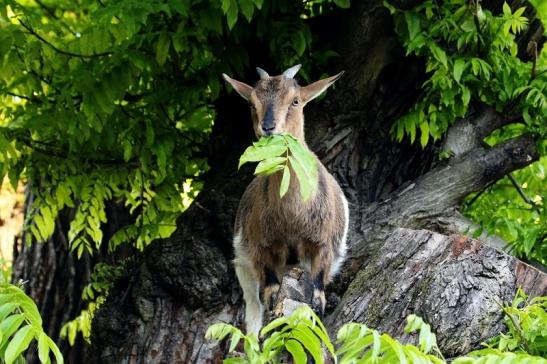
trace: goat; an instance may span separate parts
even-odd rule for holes
[[[246,306],[245,321],[247,332],[257,334],[262,326],[264,308],[259,296],[262,290],[263,304],[271,310],[272,299],[280,286],[280,279],[290,265],[299,263],[309,270],[314,284],[314,308],[323,316],[326,303],[324,289],[338,271],[345,257],[349,216],[348,203],[338,183],[317,159],[319,181],[317,192],[306,203],[301,200],[297,178],[291,178],[288,191],[282,199],[279,195],[282,173],[278,172],[268,176],[257,176],[248,186],[241,199],[235,220],[233,244],[235,256],[234,263],[237,277],[242,289]],[[250,105],[254,130],[257,137],[287,132],[296,137],[303,146],[309,149],[305,143],[303,106],[319,95],[342,76],[343,72],[331,77],[323,79],[306,86],[299,86],[294,77],[301,65],[296,65],[286,70],[282,75],[270,77],[264,70],[256,68],[261,78],[254,87],[223,74],[224,78]]]

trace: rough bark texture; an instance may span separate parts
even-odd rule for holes
[[[524,135],[490,149],[479,143],[482,137],[508,121],[488,108],[477,108],[477,113],[454,126],[441,147],[454,153],[450,161],[434,162],[439,146],[432,146],[425,150],[391,140],[391,124],[415,102],[424,76],[422,61],[407,58],[394,33],[391,19],[381,0],[353,1],[351,10],[336,12],[314,24],[314,33],[331,42],[341,57],[335,71],[346,69],[346,75],[324,99],[306,109],[306,130],[308,143],[340,183],[350,202],[349,256],[341,274],[330,287],[326,321],[332,331],[348,320],[363,322],[396,335],[400,334],[406,315],[413,312],[423,316],[437,332],[442,350],[448,355],[462,354],[499,330],[502,318],[495,301],[510,301],[518,286],[524,286],[531,294],[545,294],[547,282],[544,275],[497,250],[459,235],[470,223],[457,214],[456,208],[464,197],[513,170],[529,164],[538,158],[532,136]],[[90,363],[198,363],[219,362],[225,354],[226,346],[203,339],[209,324],[221,321],[242,325],[243,301],[232,267],[232,226],[239,199],[251,178],[250,167],[237,172],[237,159],[253,137],[247,106],[235,95],[220,97],[216,106],[218,114],[210,146],[210,172],[206,175],[203,193],[177,223],[178,228],[171,238],[153,243],[113,289],[108,300],[94,318]],[[34,271],[54,259],[48,249],[60,249],[57,244],[49,248],[47,244],[25,250],[21,254],[34,254],[31,266],[20,265],[16,268],[23,279],[47,277]],[[85,276],[70,261],[70,255],[55,251],[58,272],[52,275],[68,274],[73,285]],[[38,283],[37,287],[54,287],[61,300],[69,288]],[[268,66],[261,53],[250,60],[251,65]],[[65,308],[60,300],[55,305],[56,310],[77,311],[77,307]]]
[[[443,235],[426,230],[413,230],[400,228],[395,230],[369,258],[364,266],[357,274],[334,311],[326,321],[328,327],[334,332],[344,323],[352,321],[361,322],[405,339],[402,335],[406,317],[413,312],[431,324],[433,330],[437,333],[439,345],[446,356],[451,357],[470,351],[486,339],[494,336],[503,329],[503,318],[500,312],[499,303],[511,301],[518,286],[533,295],[547,295],[547,275],[492,247],[484,246],[481,242],[462,235]]]
[[[104,252],[98,252],[92,257],[84,253],[81,258],[77,258],[76,253],[69,250],[68,233],[70,222],[73,218],[74,210],[66,209],[61,211],[55,221],[56,226],[53,234],[46,242],[29,244],[25,243],[32,238],[25,233],[14,245],[12,282],[24,282],[23,288],[26,292],[36,303],[43,319],[44,331],[55,341],[62,352],[66,362],[71,363],[80,363],[85,355],[86,346],[82,338],[78,336],[73,346],[69,346],[67,340],[60,338],[60,332],[63,325],[67,322],[76,318],[87,305],[82,299],[82,290],[90,281],[93,266],[103,259]],[[128,215],[124,208],[111,203],[106,210],[111,223],[103,228],[105,242],[104,247],[113,234],[119,227],[128,223]],[[36,350],[28,350],[25,358],[28,363],[39,363]],[[33,193],[27,187],[25,204],[27,211],[32,205]]]
[[[69,347],[65,341],[59,338],[60,329],[64,323],[76,317],[84,307],[81,299],[82,289],[89,281],[90,272],[94,262],[86,255],[78,260],[75,255],[69,252],[67,237],[65,233],[68,229],[71,214],[65,210],[56,220],[56,226],[54,234],[45,243],[29,245],[25,243],[26,235],[14,243],[14,253],[12,282],[25,282],[23,286],[27,294],[34,299],[44,320],[44,331],[55,340],[64,354],[68,362],[77,360],[83,352],[84,345],[83,340],[78,339],[73,347]],[[29,363],[39,363],[36,350],[29,350],[26,358]],[[31,207],[33,197],[28,189],[25,204],[27,209]]]
[[[291,268],[283,277],[280,288],[275,299],[273,309],[270,313],[270,320],[280,316],[289,316],[299,307],[303,305],[312,306],[314,286],[309,273],[299,268]]]

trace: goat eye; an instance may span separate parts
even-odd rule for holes
[[[300,102],[298,98],[296,98],[292,101],[292,105],[295,106],[299,105]]]
[[[249,108],[250,106],[251,110],[255,110],[255,106],[251,103],[249,103]]]

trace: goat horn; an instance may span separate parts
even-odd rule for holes
[[[261,79],[264,79],[269,77],[269,75],[266,71],[259,67],[256,67],[256,69]]]
[[[301,64],[294,65],[296,66],[291,67],[285,71],[282,74],[284,78],[288,79],[292,79],[297,73],[301,67]]]

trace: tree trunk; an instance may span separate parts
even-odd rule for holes
[[[21,239],[17,240],[14,245],[12,282],[16,283],[23,282],[23,289],[36,303],[43,320],[44,331],[54,340],[62,352],[67,363],[81,363],[86,354],[86,346],[81,335],[78,335],[74,345],[70,346],[67,340],[60,337],[60,331],[65,323],[75,318],[87,307],[87,303],[82,301],[82,290],[89,283],[92,270],[97,262],[106,261],[106,245],[113,233],[122,226],[128,223],[129,216],[125,208],[112,203],[107,205],[106,213],[109,218],[109,225],[103,227],[104,239],[103,250],[90,257],[86,252],[78,259],[76,253],[70,251],[68,237],[69,226],[74,216],[74,210],[68,208],[61,211],[55,221],[55,229],[53,234],[47,241],[40,243],[30,243],[31,237],[24,232]],[[34,196],[30,187],[26,187],[25,216],[28,216]],[[36,350],[28,350],[25,358],[29,364],[40,363]],[[109,257],[107,261],[112,261],[114,257]]]
[[[86,253],[79,260],[74,253],[70,252],[66,233],[71,219],[71,211],[67,209],[60,213],[55,222],[56,226],[54,233],[47,241],[37,244],[27,244],[28,235],[24,233],[21,239],[14,244],[14,254],[12,279],[13,283],[24,282],[23,287],[25,291],[36,303],[43,319],[44,330],[57,344],[62,351],[67,362],[75,362],[84,354],[84,341],[79,337],[74,346],[70,347],[66,340],[62,340],[59,335],[63,324],[79,315],[81,311],[85,306],[81,299],[82,289],[89,281],[93,260]],[[39,363],[36,350],[28,350],[26,357],[27,363]],[[25,205],[27,210],[31,207],[33,195],[27,187]],[[26,217],[29,211],[24,211]]]
[[[413,312],[423,316],[437,332],[441,349],[451,356],[461,354],[477,346],[482,340],[497,333],[502,326],[502,316],[496,302],[510,301],[519,285],[533,294],[545,294],[547,283],[545,275],[493,248],[456,233],[471,224],[455,210],[464,197],[511,171],[529,164],[538,157],[532,138],[526,135],[486,150],[477,141],[506,122],[489,108],[481,108],[465,122],[475,126],[471,137],[454,126],[442,147],[455,151],[453,159],[443,164],[434,162],[439,145],[422,150],[404,143],[393,142],[389,133],[391,124],[415,102],[418,88],[423,80],[423,68],[419,60],[404,58],[404,53],[393,32],[391,18],[380,0],[354,2],[352,11],[341,11],[324,20],[330,25],[316,24],[318,33],[333,29],[332,24],[341,24],[329,36],[342,56],[339,68],[348,71],[334,92],[306,109],[306,130],[308,143],[341,184],[350,202],[351,226],[349,236],[350,252],[341,276],[330,286],[326,321],[331,331],[350,320],[363,322],[396,335],[401,333],[404,317]],[[178,229],[171,238],[153,244],[145,251],[141,265],[120,281],[94,319],[92,343],[96,362],[119,363],[195,363],[220,362],[226,351],[225,346],[204,340],[204,333],[210,324],[221,321],[242,325],[242,296],[233,271],[231,241],[233,220],[239,199],[250,179],[250,168],[237,172],[237,158],[252,139],[250,116],[243,102],[233,95],[220,98],[211,145],[210,170],[203,192],[178,222]]]

